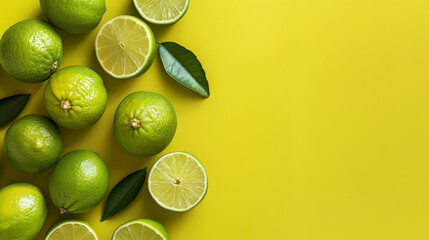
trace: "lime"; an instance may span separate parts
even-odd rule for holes
[[[31,240],[39,233],[43,226],[47,217],[47,213],[48,211],[44,196],[38,187],[28,183],[16,183],[7,186],[0,189],[0,239],[5,240]]]
[[[44,116],[38,115],[28,115],[21,118],[11,125],[7,131],[4,138],[4,147],[7,158],[11,164],[21,171],[32,174],[45,171],[52,167],[59,158],[62,151],[62,142],[60,133],[58,128],[52,120]]]
[[[47,19],[57,27],[69,33],[78,34],[86,33],[98,26],[106,10],[105,0],[40,0],[40,5],[43,12]]]
[[[45,237],[45,240],[97,240],[98,238],[93,228],[86,222],[81,220],[73,219],[67,219],[69,220],[64,220],[57,223],[52,226],[48,231]]]
[[[174,137],[177,125],[176,113],[173,107],[167,98],[159,94],[151,92],[139,91],[128,95],[119,105],[116,111],[114,119],[114,136],[121,146],[130,154],[138,156],[148,156],[158,154],[167,147]]]
[[[163,156],[155,163],[150,172],[148,179],[148,185],[149,191],[154,200],[162,207],[171,211],[182,212],[192,209],[202,201],[206,194],[208,186],[208,181],[205,169],[199,160],[194,156],[188,153],[182,152],[173,152]]]
[[[44,104],[48,113],[57,124],[70,129],[84,129],[96,123],[101,117],[107,105],[107,93],[102,78],[95,72],[88,68],[80,66],[70,66],[60,70],[51,77],[44,89]]]
[[[146,72],[153,62],[154,60],[156,48],[156,44],[152,30],[141,20],[132,16],[120,16],[106,22],[99,31],[95,42],[95,46],[97,58],[103,69],[110,75],[115,78],[129,78],[138,76]]]
[[[116,229],[112,236],[112,240],[149,240],[147,239],[156,240],[168,240],[170,239],[167,233],[165,228],[159,223],[155,221],[148,219],[137,219],[123,224]]]
[[[183,17],[187,10],[189,6],[189,0],[159,0],[155,1],[151,0],[133,0],[135,6],[138,11],[143,18],[149,22],[156,24],[170,24],[174,23],[178,21]]]
[[[60,209],[62,213],[68,212],[73,213],[84,213],[89,211],[98,205],[106,194],[109,186],[109,172],[108,168],[102,159],[94,152],[83,150],[77,150],[65,154],[58,162],[49,176],[49,191],[53,202],[56,207]]]
[[[22,21],[10,27],[3,35],[0,41],[0,62],[5,72],[20,81],[30,83],[37,83],[47,80],[51,74],[55,72],[61,64],[63,56],[63,49],[61,37],[58,34],[47,22],[39,19],[31,19]]]

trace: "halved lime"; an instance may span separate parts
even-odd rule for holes
[[[149,22],[155,24],[170,24],[174,23],[178,21],[183,17],[187,10],[189,6],[189,0],[133,0],[135,6],[138,11],[143,18]]]
[[[141,20],[132,16],[125,15],[123,16],[119,16],[110,20],[103,25],[99,31],[95,42],[95,46],[97,58],[103,69],[110,75],[115,78],[129,78],[138,76],[144,73],[152,64],[155,56],[156,44],[153,33],[149,26]]]
[[[118,227],[113,234],[112,240],[131,240],[129,239],[136,240],[168,240],[170,239],[164,227],[159,223],[149,219],[138,219],[126,223]]]
[[[207,191],[208,185],[207,175],[204,167],[198,159],[189,153],[181,152],[172,152],[161,157],[153,166],[149,175],[148,182],[149,191],[155,201],[162,207],[171,211],[182,212],[190,210],[202,201]]]
[[[67,220],[61,221],[52,226],[45,236],[45,240],[97,240],[98,238],[95,232],[91,226],[87,222],[73,219],[74,220]]]

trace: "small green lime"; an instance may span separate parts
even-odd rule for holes
[[[10,27],[3,35],[0,41],[0,63],[5,71],[14,78],[20,81],[30,83],[36,83],[44,81],[48,79],[52,73],[56,71],[62,62],[63,54],[62,40],[54,28],[50,26],[47,22],[39,19],[31,19],[22,21]]]
[[[96,27],[100,22],[106,10],[105,0],[40,0],[40,5],[43,12],[50,22],[54,24],[57,27],[69,33],[78,34],[87,33]]]
[[[92,227],[86,222],[81,220],[75,219],[69,219],[63,220],[58,222],[51,227],[46,234],[45,240],[96,240],[98,239],[97,235]]]
[[[16,183],[7,186],[0,189],[0,239],[5,240],[31,240],[39,233],[43,226],[47,217],[48,209],[43,195],[39,188],[31,184],[25,183]]]
[[[134,5],[141,16],[147,21],[154,24],[160,24],[160,25],[176,23],[178,21],[184,16],[188,9],[190,0],[155,0],[157,1],[149,0],[133,0]]]
[[[58,162],[49,176],[49,191],[54,205],[63,213],[67,212],[74,213],[84,213],[89,211],[98,205],[106,194],[109,186],[109,172],[108,168],[102,159],[94,152],[83,150],[77,150],[65,154]]]
[[[23,172],[33,174],[45,171],[52,167],[59,158],[62,151],[62,142],[60,133],[58,128],[52,120],[44,116],[38,115],[27,115],[18,120],[8,128],[4,138],[4,143],[5,153],[9,162],[19,170]]]
[[[163,96],[159,94],[151,92],[139,91],[128,95],[119,105],[116,111],[114,119],[114,136],[121,146],[130,154],[138,156],[151,156],[159,153],[167,147],[172,140],[176,131],[177,123],[176,114],[174,109],[169,100]]]
[[[123,224],[116,229],[112,236],[112,240],[127,240],[131,239],[136,240],[145,240],[149,239],[164,240],[169,240],[170,238],[165,228],[159,223],[155,221],[148,219],[137,219]]]
[[[88,68],[80,66],[69,66],[61,69],[50,78],[44,89],[44,104],[48,113],[57,124],[70,129],[84,129],[96,123],[101,117],[107,105],[107,93],[102,78],[95,72]]]

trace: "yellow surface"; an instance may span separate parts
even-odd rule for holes
[[[61,130],[65,144],[64,153],[76,149],[86,149],[98,152],[111,168],[111,186],[134,170],[152,165],[159,155],[149,158],[132,157],[125,153],[114,140],[111,127],[114,111],[121,99],[133,91],[148,90],[163,94],[173,102],[178,116],[178,130],[173,142],[163,153],[184,149],[199,157],[208,169],[209,190],[205,200],[196,208],[185,214],[169,212],[158,207],[150,197],[146,186],[137,199],[127,210],[103,223],[98,223],[104,203],[88,214],[75,216],[60,216],[48,198],[50,214],[43,232],[54,222],[63,217],[83,218],[92,224],[103,240],[109,239],[114,229],[122,223],[135,218],[150,218],[163,223],[174,240],[264,239],[320,240],[383,239],[429,239],[429,67],[429,2],[425,0],[324,0],[274,0],[268,1],[244,0],[192,0],[187,14],[177,24],[165,27],[152,26],[158,41],[176,41],[193,50],[202,62],[208,75],[212,96],[205,100],[174,82],[163,72],[159,56],[148,72],[139,78],[130,80],[115,80],[104,74],[95,57],[93,44],[97,29],[86,35],[74,36],[61,32],[65,47],[63,67],[74,64],[89,66],[103,76],[109,95],[108,107],[103,117],[95,126],[83,131]],[[19,20],[42,16],[37,0],[0,1],[0,34]],[[29,92],[33,94],[23,114],[36,113],[46,114],[42,102],[43,84],[29,85],[13,80],[0,69],[0,96]],[[2,150],[0,186],[19,181],[34,182],[47,195],[47,173],[32,176],[17,172],[6,160]],[[138,15],[130,0],[107,0],[108,10],[102,23],[120,14]]]

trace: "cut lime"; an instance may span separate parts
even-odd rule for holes
[[[86,222],[79,220],[65,220],[59,222],[51,227],[51,228],[45,236],[45,240],[97,240],[98,238],[95,232],[91,226]]]
[[[142,17],[149,22],[155,24],[170,24],[174,23],[178,21],[183,17],[187,10],[189,6],[189,0],[133,0],[136,8]]]
[[[125,16],[119,16],[110,20],[103,25],[99,31],[95,42],[95,46],[97,58],[103,69],[110,75],[115,78],[129,78],[138,76],[144,73],[152,64],[155,56],[156,44],[154,36],[152,31],[146,23],[136,17],[123,15]]]
[[[138,219],[126,223],[118,227],[115,231],[112,237],[112,240],[131,240],[129,239],[136,240],[168,240],[170,239],[164,227],[159,223],[149,219]]]
[[[208,184],[207,174],[203,166],[195,157],[188,153],[182,152],[174,152],[162,156],[153,166],[149,175],[148,182],[149,192],[157,203],[162,207],[171,211],[182,212],[190,210],[201,202],[207,192]]]

